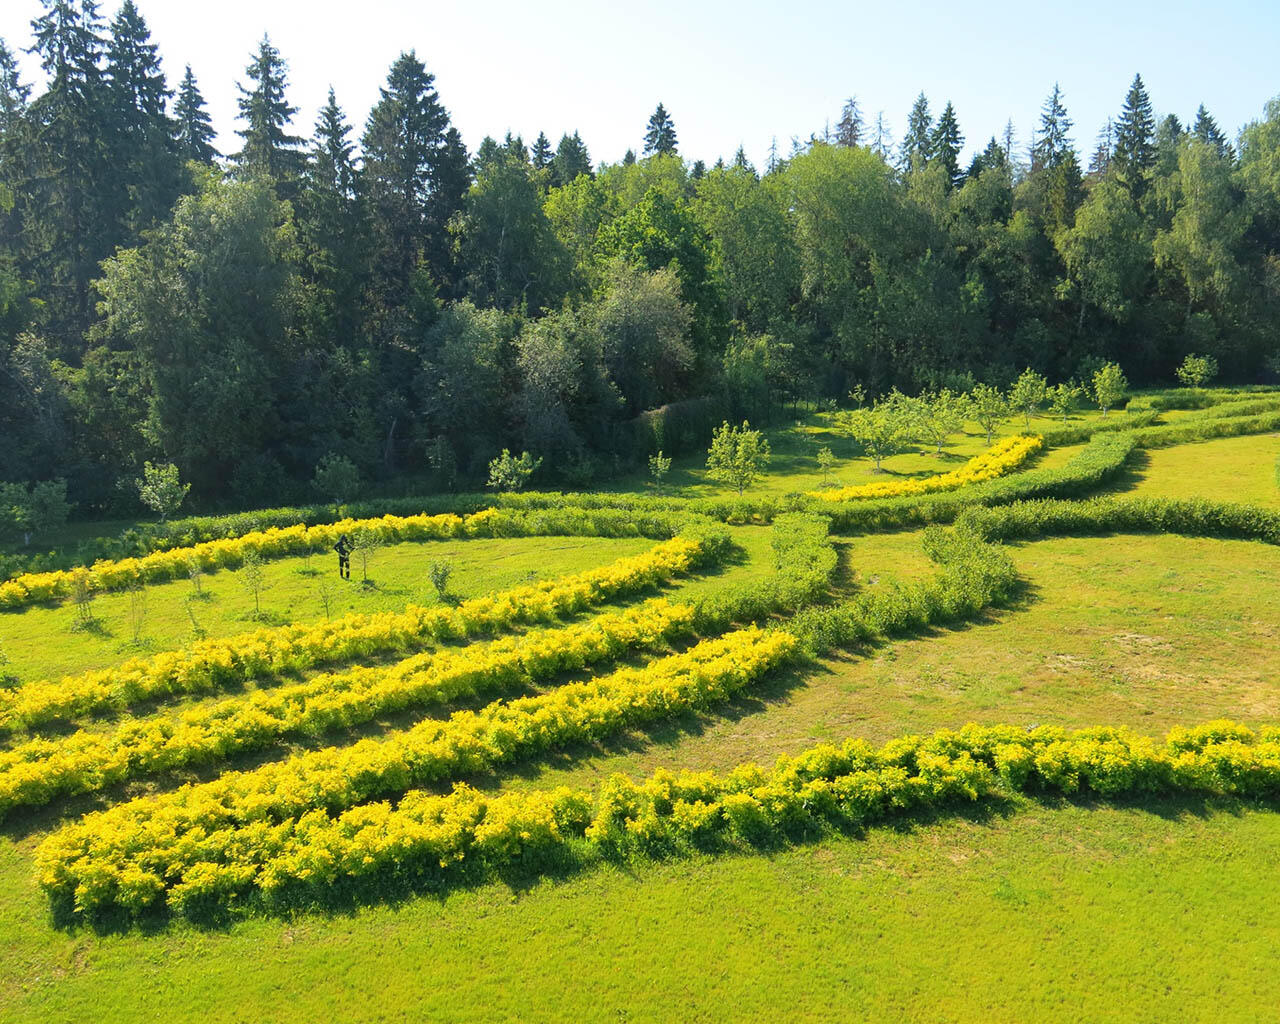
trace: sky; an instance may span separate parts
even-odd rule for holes
[[[1135,72],[1141,72],[1158,113],[1190,118],[1202,101],[1232,137],[1280,91],[1280,3],[1275,0],[1141,0],[1047,4],[1036,0],[984,0],[977,4],[922,2],[658,0],[620,4],[566,0],[475,0],[464,2],[393,0],[134,0],[151,27],[172,86],[190,63],[208,103],[223,153],[236,151],[236,87],[264,30],[289,64],[296,133],[308,136],[331,84],[358,133],[395,57],[412,48],[435,76],[438,93],[472,152],[486,134],[501,138],[509,129],[531,143],[541,129],[555,143],[565,131],[579,130],[595,161],[618,161],[629,147],[640,151],[646,121],[659,101],[671,112],[686,159],[730,159],[740,144],[755,164],[764,165],[773,139],[784,156],[794,137],[804,138],[837,121],[844,98],[855,95],[869,122],[882,110],[896,140],[901,140],[908,108],[922,90],[936,116],[949,99],[954,105],[969,149],[979,149],[1012,118],[1021,148],[1029,142],[1045,97],[1058,81],[1075,128],[1072,132],[1085,164],[1101,126],[1118,113]],[[0,0],[0,34],[14,50],[31,44],[30,20],[42,10],[40,0]],[[34,55],[22,56],[25,80],[40,83],[40,69]],[[114,15],[117,0],[101,0],[103,15]]]

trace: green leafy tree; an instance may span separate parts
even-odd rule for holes
[[[1012,408],[1023,414],[1025,419],[1025,426],[1029,429],[1032,416],[1037,415],[1045,403],[1048,393],[1048,385],[1045,377],[1027,367],[1010,389],[1009,400]]]
[[[1059,384],[1048,389],[1047,393],[1051,410],[1055,415],[1059,415],[1065,423],[1071,413],[1077,410],[1084,395],[1084,388],[1073,381]]]
[[[1009,415],[1010,409],[1009,398],[998,388],[988,384],[982,383],[972,387],[970,394],[972,413],[974,418],[986,433],[986,442],[988,446],[992,443],[995,431],[1001,421]]]
[[[71,507],[66,498],[66,480],[59,479],[25,485],[18,483],[0,484],[0,526],[7,527],[6,532],[20,534],[28,547],[34,537],[53,531],[66,523]]]
[[[712,443],[708,452],[707,467],[709,479],[732,485],[741,496],[766,469],[771,457],[770,444],[760,431],[752,430],[746,420],[740,427],[731,426],[727,421],[713,432]]]
[[[971,413],[970,403],[967,395],[944,388],[936,392],[921,395],[917,404],[916,430],[923,441],[935,447],[935,453],[940,456],[951,437],[963,430],[964,425]]]
[[[873,461],[875,473],[881,472],[883,460],[903,450],[909,443],[915,430],[915,416],[908,402],[895,392],[887,399],[879,401],[872,406],[841,412],[835,419],[836,430],[860,444],[866,456]]]
[[[361,565],[362,584],[367,585],[371,582],[368,573],[369,566],[375,552],[385,545],[385,538],[377,528],[363,527],[354,531],[351,540],[351,550]]]
[[[660,450],[658,452],[650,456],[648,462],[649,472],[656,491],[661,495],[665,479],[671,470],[672,459]]]
[[[1127,393],[1128,382],[1119,365],[1113,362],[1107,362],[1093,374],[1093,394],[1104,418],[1110,409],[1122,400]]]
[[[1218,365],[1216,359],[1212,356],[1201,356],[1189,353],[1176,371],[1177,377],[1185,386],[1195,388],[1204,387],[1216,377],[1218,372]]]
[[[245,555],[238,573],[241,584],[252,598],[254,603],[253,619],[261,619],[262,614],[260,603],[261,595],[269,586],[266,577],[265,564],[260,554],[255,550],[251,550]]]
[[[524,451],[517,457],[513,456],[509,450],[505,449],[489,463],[488,486],[498,492],[518,492],[526,486],[529,479],[542,463],[542,458],[534,458],[528,451]]]
[[[186,497],[191,485],[181,482],[178,467],[172,463],[162,464],[154,464],[150,461],[145,461],[143,471],[143,476],[135,481],[142,504],[158,514],[161,522],[179,510]]]
[[[816,460],[822,473],[822,480],[823,486],[830,486],[831,482],[831,474],[837,460],[829,446],[824,445],[819,448],[816,456]]]
[[[313,476],[313,485],[319,494],[333,502],[335,513],[358,493],[361,484],[359,468],[346,456],[330,452],[320,459]]]
[[[1094,309],[1118,324],[1129,320],[1135,306],[1145,293],[1154,266],[1150,225],[1125,189],[1108,178],[1095,186],[1077,214],[1075,225],[1057,236],[1054,241],[1067,268],[1069,280],[1079,299],[1077,332],[1084,335],[1087,310]]]
[[[677,151],[677,135],[674,123],[663,104],[659,104],[649,119],[645,136],[644,152],[646,156],[657,154],[663,156],[675,155]]]
[[[433,560],[428,567],[428,574],[438,600],[442,601],[446,599],[450,580],[453,572],[453,563],[446,560]]]

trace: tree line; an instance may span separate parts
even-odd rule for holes
[[[331,94],[308,135],[289,99],[288,62],[265,36],[250,57],[238,89],[238,151],[220,154],[200,85],[189,67],[172,87],[140,11],[127,0],[108,22],[93,0],[46,0],[27,43],[46,73],[42,92],[20,78],[14,49],[0,41],[0,437],[0,481],[62,480],[83,510],[131,512],[144,464],[177,464],[198,505],[275,503],[304,494],[323,460],[348,459],[366,480],[444,489],[480,482],[500,451],[529,452],[541,481],[578,486],[672,444],[681,409],[707,406],[706,422],[767,418],[789,399],[1006,387],[1027,367],[1056,379],[1090,381],[1103,363],[1116,362],[1134,385],[1168,381],[1189,352],[1215,358],[1225,379],[1253,382],[1275,374],[1280,315],[1280,98],[1232,140],[1203,106],[1187,121],[1157,113],[1139,75],[1090,152],[1077,151],[1063,92],[1053,86],[1024,153],[1010,125],[967,162],[958,111],[918,96],[898,144],[882,116],[868,119],[851,98],[836,123],[754,168],[743,152],[711,164],[683,157],[673,116],[662,103],[621,161],[595,162],[577,130],[464,144],[427,66],[413,50],[398,56],[361,128]]]

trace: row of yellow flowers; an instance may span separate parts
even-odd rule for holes
[[[364,740],[350,746],[319,750],[154,797],[140,799],[89,815],[48,838],[38,856],[41,884],[52,893],[70,891],[82,911],[119,901],[136,909],[158,898],[168,882],[200,864],[241,860],[281,822],[317,808],[334,814],[371,799],[400,793],[422,784],[462,776],[568,744],[601,738],[623,729],[728,698],[792,655],[798,645],[788,633],[750,627],[699,643],[687,651],[588,681],[567,684],[548,693],[457,713],[444,722],[429,720],[390,738]]]
[[[860,740],[814,748],[796,757],[782,757],[771,770],[748,763],[725,775],[661,772],[638,782],[615,774],[596,794],[567,788],[488,795],[461,784],[446,796],[412,790],[396,803],[370,802],[337,813],[318,808],[274,822],[259,817],[236,828],[193,829],[179,836],[155,822],[149,833],[101,818],[50,838],[38,853],[38,882],[54,903],[85,914],[113,906],[138,915],[160,905],[179,913],[199,913],[252,900],[266,908],[296,906],[301,898],[321,899],[333,885],[409,877],[446,879],[459,866],[558,863],[570,852],[582,859],[701,849],[750,848],[857,827],[892,817],[1021,792],[1090,793],[1112,798],[1149,793],[1230,794],[1274,801],[1280,796],[1280,729],[1252,730],[1221,720],[1193,729],[1176,729],[1162,742],[1114,727],[1067,731],[1056,727],[978,726],[892,740],[878,749]]]
[[[1044,447],[1042,437],[1029,435],[1017,435],[998,442],[989,449],[952,471],[923,478],[898,481],[876,482],[862,485],[811,491],[809,496],[831,501],[839,501],[916,496],[955,489],[972,484],[980,483],[1013,472]]]
[[[595,569],[462,602],[457,606],[409,606],[403,612],[351,615],[323,623],[266,628],[224,639],[209,639],[182,649],[130,660],[116,667],[0,691],[0,728],[15,729],[110,708],[121,709],[135,702],[178,694],[205,693],[252,679],[275,678],[319,666],[340,664],[358,658],[407,652],[434,640],[465,638],[520,623],[546,622],[636,592],[690,570],[704,555],[705,544],[697,538],[676,537],[638,555],[626,557]]]
[[[470,514],[413,515],[341,520],[332,523],[277,527],[119,560],[100,560],[87,567],[21,575],[0,584],[0,611],[85,593],[126,590],[134,586],[187,577],[194,569],[204,572],[240,567],[251,552],[266,560],[329,551],[344,534],[352,539],[365,532],[374,534],[384,543],[414,542],[494,536],[529,536],[547,534],[668,537],[675,533],[672,515],[648,516],[642,521],[620,510],[547,509],[529,511],[489,508]]]
[[[180,715],[127,722],[112,732],[80,731],[66,738],[32,740],[0,754],[0,814],[18,806],[40,806],[57,797],[101,790],[134,777],[200,764],[209,764],[301,734],[313,735],[363,724],[383,714],[527,684],[567,671],[615,659],[628,650],[653,646],[692,632],[694,609],[658,598],[628,610],[608,612],[576,625],[537,630],[487,643],[424,653],[389,667],[360,667],[197,707]]]

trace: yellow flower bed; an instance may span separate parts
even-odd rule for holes
[[[461,638],[523,622],[548,621],[638,590],[689,570],[704,548],[699,540],[677,537],[641,554],[624,558],[595,569],[466,601],[455,607],[410,605],[401,613],[355,614],[324,623],[267,628],[225,639],[204,640],[184,649],[129,660],[120,666],[0,691],[0,728],[17,728],[174,694],[207,692],[255,678],[275,677],[321,665],[409,650],[428,639]]]
[[[1010,473],[1043,448],[1043,440],[1040,436],[1017,435],[1001,441],[955,470],[920,479],[879,482],[836,489],[809,491],[809,496],[830,501],[838,501],[915,496],[956,489],[963,486],[979,483]]]
[[[194,708],[175,721],[167,717],[127,722],[113,732],[81,731],[65,738],[32,740],[0,753],[0,814],[18,806],[40,806],[59,796],[96,791],[137,776],[220,761],[295,734],[313,734],[361,725],[380,715],[426,704],[446,702],[497,688],[508,688],[618,657],[621,653],[692,632],[693,608],[658,598],[626,611],[604,613],[580,624],[552,629],[533,630],[519,636],[421,654],[390,667],[360,667]]]
[[[346,747],[322,749],[154,797],[136,800],[88,816],[48,838],[37,855],[40,884],[50,893],[70,890],[80,911],[118,902],[136,911],[155,901],[164,889],[163,877],[179,877],[183,869],[195,868],[188,881],[203,879],[217,886],[244,873],[245,865],[231,865],[228,877],[218,862],[240,859],[289,825],[289,818],[316,809],[335,814],[375,797],[401,793],[420,784],[465,775],[569,743],[588,741],[649,721],[670,717],[729,697],[796,653],[797,641],[790,634],[750,627],[698,644],[686,652],[585,682],[566,684],[546,694],[455,713],[448,721],[425,721],[406,732],[384,739],[367,739]],[[257,872],[249,864],[245,882]]]

